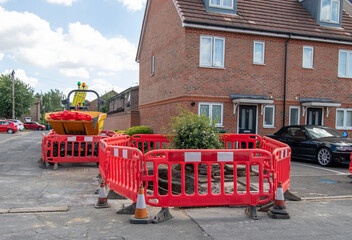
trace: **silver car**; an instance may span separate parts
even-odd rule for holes
[[[7,121],[9,121],[14,122],[20,132],[21,131],[25,128],[24,127],[23,122],[19,120],[15,119],[7,119]]]

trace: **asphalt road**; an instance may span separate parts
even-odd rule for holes
[[[347,177],[349,173],[346,165],[325,168],[313,163],[293,161],[291,168],[291,184],[290,191],[298,196],[302,197],[303,201],[286,201],[288,211],[293,217],[288,220],[277,220],[269,218],[265,212],[258,212],[259,220],[253,220],[244,214],[244,208],[215,207],[197,208],[172,208],[171,212],[174,218],[160,224],[134,225],[129,223],[129,215],[116,215],[116,210],[129,203],[129,200],[108,200],[112,207],[105,209],[95,209],[94,205],[98,198],[94,193],[97,186],[97,179],[98,169],[96,164],[62,164],[56,172],[51,169],[38,168],[41,152],[41,134],[44,132],[34,131],[18,133],[11,135],[0,133],[0,239],[171,239],[308,239],[351,239],[352,233],[351,223],[352,215],[352,179]],[[148,214],[154,216],[158,213],[159,209],[148,206]]]

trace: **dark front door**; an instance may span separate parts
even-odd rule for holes
[[[322,125],[322,109],[320,108],[308,108],[307,111],[307,125],[318,125],[318,126]]]
[[[250,133],[255,134],[256,132],[256,106],[240,106],[239,109],[239,131],[237,132],[241,133],[250,134]]]

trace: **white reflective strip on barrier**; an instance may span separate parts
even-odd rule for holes
[[[93,137],[85,137],[84,140],[86,142],[92,142],[93,141]]]
[[[68,136],[67,141],[76,141],[76,137],[75,136],[73,137],[69,137]]]
[[[288,155],[288,149],[286,149],[285,152],[286,153],[285,156],[286,158]]]
[[[277,188],[275,198],[275,200],[284,200],[283,188]]]
[[[123,158],[127,159],[128,158],[128,154],[126,149],[123,149]]]
[[[114,156],[119,157],[119,149],[114,149]]]
[[[145,199],[144,194],[138,194],[138,196],[136,206],[137,209],[145,209],[146,207]]]
[[[233,158],[233,152],[218,152],[217,155],[217,161],[219,162],[223,162],[234,161]]]
[[[284,158],[284,151],[281,151],[281,158]]]
[[[104,144],[102,142],[100,145],[102,150],[106,149],[104,148]]]
[[[201,162],[201,152],[185,152],[185,156],[183,157],[185,157],[184,161],[187,162]]]

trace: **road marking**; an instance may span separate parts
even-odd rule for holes
[[[338,174],[339,175],[349,175],[349,173],[346,173],[334,170],[328,169],[323,167],[313,166],[307,164],[297,163],[292,163],[292,165],[295,165],[308,167],[317,169],[322,170],[333,172]]]
[[[316,200],[325,200],[323,199],[330,200],[336,200],[347,199],[351,199],[352,197],[352,195],[343,195],[341,196],[331,196],[315,197],[302,197],[301,199],[305,201]]]
[[[14,139],[20,136],[14,136],[14,137],[1,141],[0,143],[3,143],[8,141],[12,139]]]

